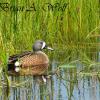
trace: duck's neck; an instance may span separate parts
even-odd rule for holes
[[[41,53],[43,51],[40,50],[36,50],[38,51],[32,51],[35,53]]]

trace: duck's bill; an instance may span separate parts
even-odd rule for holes
[[[55,50],[53,48],[49,47],[46,48],[49,50]]]

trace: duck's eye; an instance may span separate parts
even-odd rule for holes
[[[41,42],[39,43],[43,45],[43,42]]]

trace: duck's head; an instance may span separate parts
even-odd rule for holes
[[[33,51],[40,51],[44,49],[53,50],[52,48],[47,46],[47,45],[44,41],[40,40],[38,40],[34,43],[33,47]]]

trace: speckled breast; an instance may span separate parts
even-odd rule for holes
[[[27,74],[38,75],[44,74],[48,69],[49,61],[48,56],[44,53],[40,51],[38,51],[38,52],[24,56],[25,57],[20,58],[21,68],[21,73],[25,74],[23,73]]]
[[[38,52],[24,56],[25,57],[20,58],[20,62],[23,68],[24,67],[29,67],[27,66],[31,67],[34,67],[35,66],[48,64],[49,62],[48,56],[44,53],[40,51],[38,51]]]

